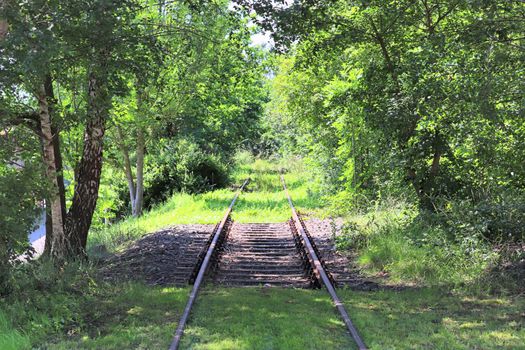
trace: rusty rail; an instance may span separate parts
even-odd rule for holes
[[[316,275],[319,276],[322,282],[327,289],[335,305],[342,317],[349,332],[357,345],[359,350],[368,350],[357,330],[353,324],[343,304],[337,295],[334,287],[330,279],[314,249],[310,240],[303,227],[300,219],[296,211],[285,183],[283,176],[281,174],[281,181],[292,211],[292,218],[300,235],[306,247],[307,252],[312,263]]]
[[[220,235],[228,220],[234,205],[238,197],[250,180],[246,179],[245,181],[236,193],[230,205],[226,211],[224,216],[220,223],[213,233],[213,238],[207,251],[198,273],[187,303],[176,330],[175,335],[169,348],[169,350],[177,350],[179,346],[191,309],[194,303],[205,274],[207,270],[211,257],[216,247]]]

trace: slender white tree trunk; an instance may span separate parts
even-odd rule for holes
[[[39,106],[40,128],[41,128],[43,147],[43,158],[46,169],[46,175],[51,184],[50,194],[47,203],[50,207],[53,234],[52,237],[50,251],[51,257],[56,260],[61,261],[65,259],[64,253],[68,250],[66,246],[67,242],[64,229],[64,220],[57,173],[55,149],[53,142],[53,137],[49,107],[47,99],[47,95],[43,84],[37,94]]]
[[[130,202],[132,209],[133,216],[135,212],[135,190],[136,192],[135,185],[133,175],[131,167],[131,163],[130,159],[129,152],[126,146],[124,136],[121,127],[117,125],[116,130],[117,128],[117,134],[119,139],[118,144],[123,156],[124,162],[124,169],[127,181],[130,198]]]
[[[134,211],[133,215],[137,217],[142,214],[143,205],[144,183],[144,179],[143,175],[144,169],[145,140],[144,129],[139,125],[137,129],[137,147],[136,158],[137,156],[136,165],[136,187],[135,200]]]

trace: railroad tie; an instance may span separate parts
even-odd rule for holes
[[[302,260],[297,250],[293,236],[288,225],[281,223],[270,224],[266,223],[258,223],[244,224],[234,223],[229,236],[219,260],[218,268],[214,280],[217,284],[228,286],[240,286],[271,285],[287,287],[307,288],[311,285]]]

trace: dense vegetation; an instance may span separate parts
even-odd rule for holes
[[[0,76],[1,164],[3,198],[0,210],[2,216],[1,245],[2,270],[9,266],[8,261],[27,247],[26,236],[38,211],[35,204],[46,199],[46,254],[59,264],[85,255],[89,230],[108,223],[117,216],[140,215],[143,209],[165,200],[175,191],[198,192],[227,185],[229,164],[235,149],[242,145],[249,148],[258,133],[258,120],[266,94],[263,84],[265,52],[249,44],[252,30],[244,13],[229,11],[227,3],[204,2],[199,4],[146,1],[58,1],[2,2],[0,17],[2,21]],[[3,271],[1,280],[8,278],[8,271]]]
[[[145,285],[141,283],[124,281],[119,283],[105,281],[97,275],[98,266],[94,264],[70,264],[62,271],[41,260],[33,264],[27,264],[15,272],[18,279],[14,292],[5,298],[0,311],[0,348],[8,350],[31,348],[37,346],[50,349],[72,349],[167,348],[187,298],[188,289]],[[525,301],[518,296],[493,296],[450,293],[450,289],[418,288],[401,292],[395,289],[373,292],[361,292],[339,289],[338,293],[345,303],[356,324],[370,348],[379,350],[388,347],[399,349],[414,348],[460,349],[508,347],[519,348],[525,336],[521,321]],[[291,349],[351,349],[353,345],[342,327],[342,322],[334,312],[328,296],[323,290],[302,290],[271,288],[218,288],[210,285],[201,294],[183,339],[183,348],[208,349],[265,349],[270,344],[284,344]],[[259,160],[247,165],[246,155],[237,158],[245,164],[237,167],[232,180],[237,183],[250,174],[254,180],[249,191],[234,210],[234,220],[244,222],[264,221],[281,222],[286,219],[287,202],[278,182],[276,170],[284,168],[290,171],[285,177],[295,203],[302,212],[321,216],[320,199],[312,189],[309,173],[301,170],[301,164],[288,160],[277,164]],[[120,251],[144,234],[172,224],[201,222],[215,224],[234,193],[224,188],[201,194],[181,194],[142,216],[114,225],[108,230],[97,231],[91,236],[93,248],[104,243],[110,252]],[[96,262],[96,252],[90,251],[91,261]]]
[[[522,242],[525,236],[525,138],[524,61],[525,5],[517,1],[373,1],[297,2],[286,8],[264,7],[267,2],[259,1],[253,7],[265,13],[261,24],[273,30],[275,39],[287,53],[275,58],[276,75],[271,84],[271,99],[266,117],[268,124],[275,125],[282,154],[301,154],[316,172],[335,211],[341,213],[393,206],[388,220],[378,224],[377,216],[365,221],[367,228],[350,220],[344,244],[364,249],[363,260],[380,270],[388,270],[417,278],[427,278],[438,263],[450,266],[441,278],[466,283],[464,274],[454,277],[464,267],[478,266],[472,278],[499,259],[523,260]],[[523,264],[514,269],[522,274]],[[380,225],[378,229],[370,229],[370,225]]]
[[[390,332],[371,331],[364,336],[375,348],[428,346],[429,340],[419,335],[433,333],[437,348],[513,347],[523,344],[522,309],[525,286],[525,2],[518,0],[277,1],[273,0],[203,1],[111,0],[7,0],[0,3],[0,303],[0,348],[30,348],[40,342],[56,348],[96,347],[164,347],[174,328],[186,289],[149,289],[141,284],[111,284],[97,277],[95,265],[100,254],[116,253],[141,236],[175,223],[216,223],[232,195],[229,187],[252,175],[251,191],[242,196],[235,211],[236,221],[283,221],[288,217],[276,173],[285,171],[297,205],[307,216],[339,218],[345,223],[336,239],[339,252],[353,255],[365,274],[399,286],[415,286],[424,290],[368,295],[344,291],[344,299],[357,316],[357,326],[371,327],[381,320],[433,310],[421,318],[439,325],[427,327],[407,318]],[[264,320],[252,315],[253,328],[244,331],[242,341],[220,338],[243,326],[244,315],[230,325],[210,324],[205,332],[200,325],[209,322],[209,311],[242,296],[245,310],[270,298],[280,309],[264,313],[267,317],[289,317],[289,292],[233,291],[208,295],[186,340],[188,346],[264,348]],[[45,252],[38,260],[23,263],[16,257],[33,252],[26,239],[42,215],[46,216]],[[273,51],[253,44],[253,35],[264,30],[273,36]],[[338,337],[321,337],[318,348],[348,345]],[[289,341],[290,348],[304,348],[301,340],[281,333],[276,341]],[[307,309],[320,301],[316,293],[305,292],[301,297]],[[468,303],[486,313],[480,322],[472,313],[461,313]],[[179,305],[163,317],[144,311],[148,308],[163,311],[167,303]],[[91,315],[92,307],[103,302],[109,311]],[[411,338],[402,337],[403,327],[419,329]],[[147,320],[155,323],[154,332],[147,331]],[[485,329],[491,336],[481,336],[477,329]],[[333,332],[321,327],[315,333]]]
[[[299,43],[290,47],[290,53],[277,60],[277,74],[272,86],[271,121],[282,124],[281,131],[288,141],[283,146],[292,152],[306,154],[320,168],[330,191],[344,191],[352,204],[360,204],[354,197],[364,194],[375,199],[379,194],[411,187],[410,193],[424,210],[441,211],[454,199],[465,200],[485,211],[482,216],[498,215],[486,207],[501,205],[502,216],[515,214],[516,219],[523,218],[522,196],[525,178],[524,110],[523,41],[525,8],[520,2],[464,1],[447,2],[433,1],[397,1],[387,4],[372,1],[365,4],[358,2],[341,2],[319,9],[307,6],[287,9],[289,17],[302,10],[319,17],[317,24],[306,32],[284,33],[299,36]],[[523,238],[522,222],[515,220],[515,227],[506,227],[505,217],[498,217],[485,233],[488,238],[496,239],[509,235],[517,239]]]

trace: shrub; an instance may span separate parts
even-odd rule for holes
[[[62,334],[66,332],[75,333],[85,325],[82,316],[81,303],[89,299],[100,287],[93,278],[94,271],[92,267],[80,262],[69,263],[58,270],[48,259],[43,258],[18,266],[13,272],[16,281],[12,286],[13,292],[2,301],[2,311],[9,317],[13,329],[23,329],[33,339],[44,341],[58,334]],[[16,336],[14,330],[11,334]]]
[[[171,196],[174,192],[183,191],[189,193],[199,193],[216,188],[221,188],[227,186],[228,182],[228,166],[221,158],[213,154],[208,154],[195,143],[187,140],[169,141],[160,145],[154,156],[150,155],[146,163],[148,166],[145,172],[145,187],[144,202],[146,208],[151,208],[153,205],[164,201]]]
[[[369,235],[367,245],[361,251],[360,262],[374,270],[387,271],[394,279],[420,282],[429,285],[451,284],[457,286],[476,280],[495,258],[487,243],[475,237],[466,238],[460,241],[450,241],[447,232],[438,226],[429,225],[420,218],[408,223],[390,221],[383,225],[379,226],[373,234]]]
[[[487,270],[497,260],[497,254],[493,252],[490,245],[482,236],[456,233],[452,234],[448,228],[441,224],[437,215],[425,213],[421,214],[416,208],[405,204],[385,200],[373,209],[364,214],[352,216],[343,226],[342,233],[337,239],[338,249],[355,249],[359,254],[359,263],[371,272],[387,272],[394,280],[415,282],[427,285],[451,285],[456,287],[476,284]]]
[[[500,194],[487,197],[477,201],[470,200],[456,201],[452,201],[443,206],[437,215],[437,221],[442,222],[444,226],[448,231],[450,236],[454,238],[470,236],[480,236],[492,242],[517,241],[521,241],[525,240],[525,196],[518,194],[500,193]]]
[[[240,150],[234,155],[233,160],[236,166],[239,167],[245,166],[245,165],[253,163],[255,159],[254,155],[249,151],[245,150]]]
[[[27,239],[28,233],[34,228],[37,216],[43,212],[37,208],[35,204],[35,199],[40,194],[36,193],[39,186],[32,179],[32,172],[39,169],[26,168],[18,169],[0,164],[0,296],[9,293],[13,279],[11,272],[11,268],[17,262],[16,259],[20,254],[32,252]]]

